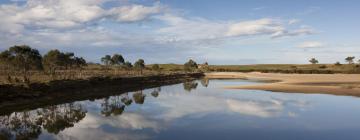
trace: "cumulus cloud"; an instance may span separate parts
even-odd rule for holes
[[[298,45],[299,48],[316,48],[323,47],[325,44],[321,42],[317,41],[307,41],[305,42],[304,42]]]
[[[0,15],[2,18],[0,22],[4,26],[0,27],[0,31],[4,32],[13,33],[19,33],[27,28],[35,28],[42,29],[46,28],[55,29],[59,29],[79,27],[85,26],[87,22],[88,23],[94,21],[98,22],[102,19],[110,17],[120,22],[134,22],[144,20],[153,15],[161,12],[161,7],[160,3],[156,3],[154,6],[132,5],[126,5],[112,8],[108,10],[102,7],[102,5],[111,0],[28,0],[25,4],[21,5],[13,4],[5,4],[0,6]]]
[[[158,3],[153,6],[149,7],[148,7],[141,5],[132,5],[121,7],[112,8],[112,9],[108,11],[109,16],[110,15],[116,20],[120,22],[132,22],[141,21],[146,19],[150,16],[155,14],[159,14],[162,11],[163,7]]]
[[[288,37],[292,36],[307,35],[313,34],[316,32],[314,30],[308,27],[302,27],[295,29],[291,30],[286,27],[287,23],[283,23],[281,20],[266,18],[259,19],[255,20],[248,20],[235,22],[233,21],[215,21],[202,18],[185,18],[180,16],[172,15],[167,14],[167,15],[158,16],[157,18],[165,22],[168,25],[157,30],[161,37],[160,40],[165,41],[171,42],[192,41],[196,41],[209,42],[209,40],[214,40],[218,41],[222,39],[236,37],[253,36],[266,35],[272,38]]]

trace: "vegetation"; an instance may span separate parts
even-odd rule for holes
[[[333,65],[338,66],[340,66],[343,65],[339,62],[337,62]]]
[[[42,63],[44,67],[47,71],[53,75],[54,75],[56,70],[63,70],[74,69],[83,67],[87,65],[86,60],[81,57],[76,57],[75,58],[74,53],[65,53],[61,52],[58,50],[51,50],[46,54],[44,55]]]
[[[146,75],[154,75],[159,74],[159,72],[163,70],[159,64],[150,65],[146,66],[144,60],[140,59],[135,62],[134,65],[129,61],[125,61],[124,57],[120,54],[106,55],[99,60],[103,63],[101,64],[91,63],[87,63],[85,59],[77,56],[71,52],[63,52],[57,49],[49,51],[42,56],[39,51],[23,44],[22,46],[14,46],[0,53],[0,84],[23,84],[27,85],[30,83],[39,83],[49,82],[55,80],[66,80],[87,79],[93,77],[122,77]],[[183,73],[183,68],[175,70],[166,70],[161,74],[176,73]]]
[[[135,62],[134,67],[136,69],[141,71],[141,75],[143,72],[144,67],[145,69],[145,63],[143,59],[139,59],[139,60]]]
[[[125,59],[121,54],[116,53],[112,55],[106,55],[99,59],[103,64],[87,63],[85,59],[77,56],[71,52],[62,52],[59,50],[51,50],[42,56],[39,51],[26,45],[22,45],[18,46],[14,46],[0,53],[0,84],[27,84],[37,82],[47,82],[55,80],[87,79],[93,77],[123,77],[145,75],[152,75],[172,73],[195,72],[210,72],[215,71],[224,72],[228,71],[241,72],[250,72],[254,71],[263,72],[288,73],[360,73],[360,65],[354,65],[355,56],[350,56],[344,59],[349,64],[342,64],[339,62],[332,64],[317,64],[320,62],[317,59],[313,58],[308,61],[312,64],[310,65],[273,64],[261,65],[209,65],[207,62],[200,64],[191,59],[182,65],[178,64],[154,64],[146,65],[144,59],[139,59],[133,64]]]
[[[345,61],[349,63],[349,64],[353,64],[354,62],[355,57],[354,56],[350,56],[346,58],[345,57]]]
[[[187,71],[193,71],[198,68],[198,64],[194,61],[191,59],[189,61],[184,64],[184,70]]]
[[[308,61],[312,64],[316,64],[320,62],[316,59],[314,58],[313,58]]]

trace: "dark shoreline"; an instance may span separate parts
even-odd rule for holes
[[[92,100],[114,95],[119,95],[123,93],[140,90],[174,84],[199,79],[205,75],[202,73],[188,73],[186,74],[180,74],[158,75],[153,76],[131,77],[118,78],[102,77],[93,78],[86,80],[78,80],[56,81],[51,82],[47,84],[32,84],[27,87],[22,86],[4,85],[0,85],[0,115],[8,114],[15,111],[21,111],[29,109],[34,109],[49,105],[54,105],[66,103],[83,100]]]

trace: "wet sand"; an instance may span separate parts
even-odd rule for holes
[[[299,93],[322,93],[338,95],[343,95],[360,96],[360,74],[288,74],[266,73],[261,73],[257,72],[249,73],[225,72],[218,72],[214,73],[207,73],[206,77],[210,79],[225,79],[229,78],[253,80],[264,81],[264,83],[257,83],[253,85],[238,86],[224,87],[231,89],[240,89],[261,90],[272,91],[276,92]]]

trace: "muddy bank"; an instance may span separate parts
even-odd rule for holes
[[[86,80],[55,81],[45,84],[32,84],[27,87],[22,86],[4,85],[0,85],[0,115],[22,110],[27,109],[34,109],[42,106],[59,104],[82,100],[93,100],[98,98],[102,98],[113,95],[117,95],[128,92],[167,85],[174,84],[197,79],[205,75],[201,73],[190,73],[186,74],[179,74],[161,75],[141,77],[133,77],[117,78],[103,77],[93,78]]]

